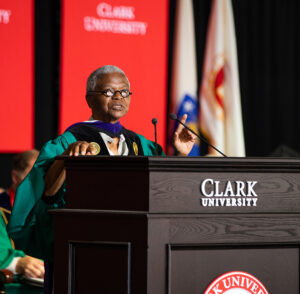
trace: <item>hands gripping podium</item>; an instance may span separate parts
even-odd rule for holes
[[[92,157],[84,156],[72,158],[62,156],[67,170],[66,187],[66,209],[52,210],[55,221],[54,266],[54,293],[166,293],[213,294],[234,291],[229,289],[244,289],[244,293],[299,294],[300,194],[300,160],[290,159],[218,158],[144,157],[117,157],[110,156]],[[259,283],[241,276],[217,282],[215,287],[208,288],[219,277],[230,272],[242,272],[256,277],[268,292],[259,289]]]

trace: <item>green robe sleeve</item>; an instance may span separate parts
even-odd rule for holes
[[[51,245],[49,238],[53,238],[52,225],[52,219],[47,213],[48,209],[62,207],[64,206],[64,187],[61,188],[55,197],[58,200],[52,204],[47,204],[41,199],[44,189],[44,177],[47,170],[54,160],[56,156],[61,155],[67,148],[70,144],[76,141],[75,137],[69,132],[67,132],[57,138],[46,143],[41,150],[38,158],[34,166],[28,175],[20,185],[17,190],[11,216],[9,221],[8,228],[9,234],[15,242],[16,248],[21,249],[29,255],[39,258],[45,258],[46,253]],[[47,245],[46,248],[42,245]]]
[[[5,269],[12,262],[13,258],[18,257],[25,257],[25,253],[22,251],[13,249],[11,241],[7,233],[5,222],[0,212],[0,269]],[[44,292],[42,288],[28,285],[22,283],[16,282],[12,282],[14,283],[5,284],[5,293],[10,294],[43,294]]]
[[[7,233],[6,226],[6,225],[2,216],[0,212],[0,269],[4,269],[5,268],[10,264],[14,257],[24,257],[25,255],[23,251],[13,249],[10,238],[9,237]]]
[[[141,144],[143,149],[144,155],[145,156],[152,156],[156,154],[155,142],[148,140],[143,136],[138,134],[137,134],[140,139]],[[157,147],[158,151],[158,156],[165,156],[165,154],[161,146],[158,143]]]

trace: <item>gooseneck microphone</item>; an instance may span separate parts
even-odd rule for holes
[[[226,155],[214,146],[209,143],[204,137],[200,135],[195,132],[185,124],[183,123],[178,119],[176,114],[172,113],[169,116],[171,119],[176,121],[182,125],[192,133],[197,136],[200,140],[202,140],[216,151],[224,157],[228,157]]]
[[[154,125],[155,137],[155,155],[158,155],[158,151],[157,140],[157,127],[156,129],[157,119],[155,118],[152,119],[152,124]]]

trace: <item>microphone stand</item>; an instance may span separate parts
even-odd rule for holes
[[[154,125],[155,137],[155,154],[157,157],[158,153],[157,138],[157,128],[156,130],[157,119],[155,118],[152,119],[152,124]]]

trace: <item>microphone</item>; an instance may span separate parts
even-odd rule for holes
[[[228,157],[226,155],[214,146],[209,143],[202,135],[199,135],[190,128],[185,124],[183,123],[178,119],[176,114],[172,113],[169,116],[171,119],[176,121],[182,125],[192,133],[197,136],[200,140],[202,140],[216,151],[224,157]]]
[[[158,150],[157,143],[157,128],[156,130],[157,119],[155,118],[152,119],[152,124],[154,125],[155,137],[155,155],[158,155],[158,151],[157,148]]]

